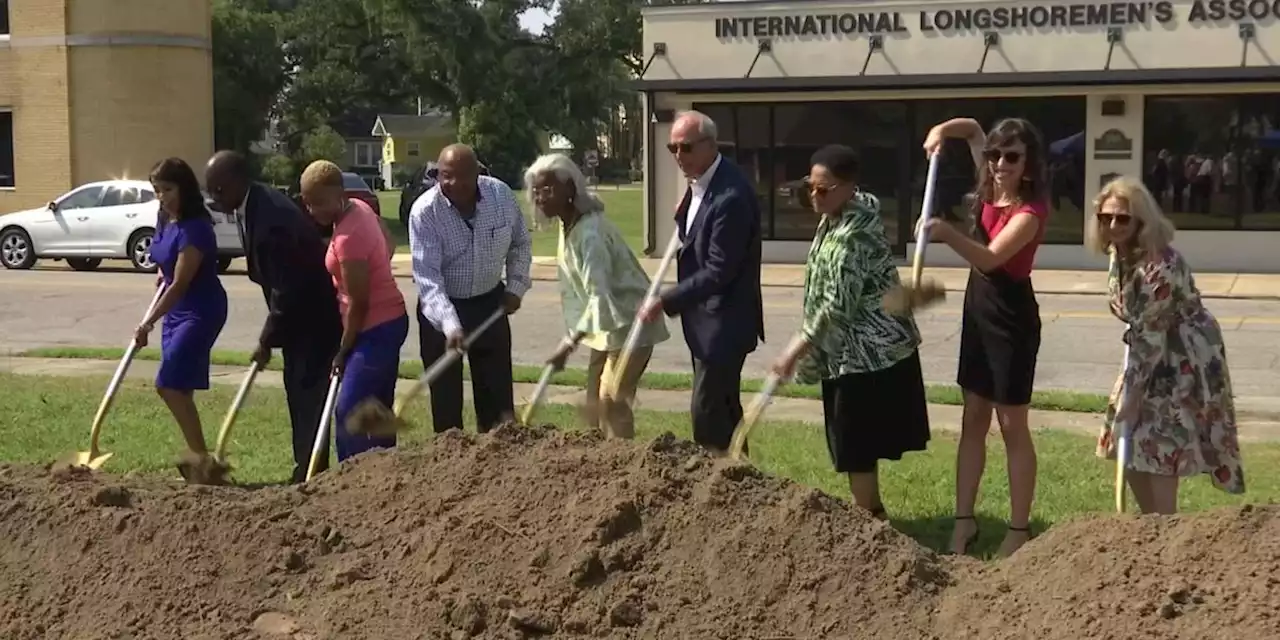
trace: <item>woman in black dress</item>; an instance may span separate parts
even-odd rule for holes
[[[847,146],[830,145],[814,153],[807,182],[813,210],[822,216],[807,258],[802,329],[773,367],[775,373],[785,378],[795,374],[799,383],[821,383],[827,440],[835,471],[848,474],[854,501],[878,518],[887,519],[878,484],[878,460],[900,460],[905,452],[925,450],[930,437],[926,395],[918,346],[921,338],[913,319],[891,315],[884,310],[883,294],[900,286],[899,276],[881,218],[879,199],[857,186],[859,164],[856,153]]]
[[[964,391],[962,430],[957,457],[955,526],[950,544],[954,553],[964,553],[979,533],[973,509],[985,464],[986,438],[994,411],[1007,450],[1011,515],[1007,533],[997,554],[1002,557],[1013,553],[1030,538],[1029,519],[1035,488],[1037,461],[1028,421],[1041,329],[1039,310],[1030,276],[1036,253],[1045,233],[1050,192],[1043,139],[1032,123],[1016,118],[1001,120],[986,134],[975,120],[960,117],[937,125],[930,131],[924,144],[927,155],[939,150],[947,137],[968,141],[977,169],[977,187],[972,210],[974,221],[972,236],[939,219],[930,220],[930,238],[945,243],[973,267],[966,288],[957,381]]]

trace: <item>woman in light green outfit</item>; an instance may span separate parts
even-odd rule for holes
[[[615,225],[605,217],[601,201],[588,190],[584,175],[568,157],[556,153],[539,157],[524,175],[529,195],[539,215],[560,221],[558,272],[563,314],[568,337],[548,362],[561,369],[576,344],[585,344],[591,351],[586,384],[585,416],[589,423],[612,437],[630,438],[634,436],[634,419],[631,407],[639,380],[651,357],[654,346],[670,337],[662,318],[642,328],[637,348],[619,372],[619,355],[651,282]]]

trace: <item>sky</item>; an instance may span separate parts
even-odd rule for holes
[[[537,9],[528,11],[521,16],[521,25],[533,33],[538,34],[552,21],[552,15],[545,10]]]

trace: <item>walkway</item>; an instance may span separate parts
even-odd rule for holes
[[[1280,299],[1280,274],[1266,274],[1196,273],[1196,283],[1205,298]],[[1107,295],[1107,278],[1105,270],[1045,270],[1036,270],[1033,278],[1038,294]],[[767,264],[762,267],[762,285],[770,287],[802,287],[804,280],[804,264]],[[942,283],[948,291],[964,292],[970,270],[961,268],[927,267],[925,276]],[[554,282],[557,278],[554,257],[535,257],[531,275],[534,280]],[[398,277],[411,277],[411,258],[405,251],[393,258],[394,271]],[[650,275],[656,273],[660,260],[645,258],[640,260]],[[910,275],[910,266],[903,266],[898,269],[905,281]],[[674,268],[663,281],[675,283]]]
[[[108,380],[118,363],[114,361],[29,358],[0,358],[0,373],[54,376],[96,376]],[[1093,414],[1045,411],[1032,411],[1031,423],[1034,428],[1063,430],[1089,436],[1096,435],[1100,417]],[[794,421],[820,425],[822,421],[821,401],[796,398],[775,398],[765,416],[767,420]],[[683,413],[688,411],[689,395],[687,391],[641,390],[637,409]],[[1241,440],[1246,441],[1280,441],[1280,422],[1246,418],[1240,424]],[[940,431],[957,432],[960,421],[960,407],[951,405],[931,405],[929,409],[933,428]],[[584,391],[574,387],[554,386],[548,392],[547,403],[581,405]],[[212,384],[239,386],[246,372],[239,367],[213,366],[211,378]],[[159,362],[135,360],[130,367],[128,378],[136,380],[154,380]],[[256,385],[282,387],[280,372],[264,371],[258,375]],[[514,390],[518,404],[532,395],[535,385],[517,383]],[[412,380],[400,380],[398,393],[405,392]],[[744,406],[753,399],[749,394],[743,394]]]

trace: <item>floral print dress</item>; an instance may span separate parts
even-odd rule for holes
[[[1126,468],[1139,472],[1184,477],[1202,473],[1209,474],[1215,486],[1229,493],[1243,493],[1245,486],[1237,437],[1235,412],[1222,332],[1216,318],[1205,308],[1188,266],[1179,252],[1167,247],[1160,255],[1123,258],[1112,252],[1109,276],[1110,311],[1128,325],[1123,338],[1130,352],[1110,398],[1097,448],[1098,456],[1114,459],[1114,433],[1127,428],[1131,434],[1132,456]]]

